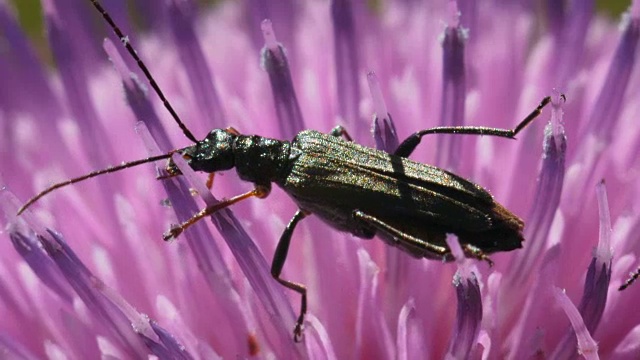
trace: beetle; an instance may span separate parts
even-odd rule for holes
[[[449,261],[453,259],[445,240],[447,232],[457,235],[466,256],[490,262],[488,254],[522,248],[524,222],[495,200],[487,190],[451,172],[407,159],[426,134],[469,134],[513,138],[536,118],[551,100],[548,96],[523,120],[513,130],[473,126],[437,127],[416,132],[403,141],[393,154],[355,144],[343,127],[337,126],[329,135],[313,130],[301,131],[291,142],[252,135],[243,135],[232,128],[212,130],[203,140],[196,140],[176,114],[144,64],[127,41],[122,42],[135,60],[170,113],[193,145],[164,154],[97,171],[53,185],[26,202],[19,211],[18,215],[44,195],[58,188],[104,174],[163,159],[168,159],[166,170],[170,176],[181,175],[180,170],[171,158],[174,153],[179,153],[193,170],[211,173],[234,168],[241,179],[254,184],[253,190],[207,207],[185,222],[171,228],[164,236],[165,240],[175,238],[193,223],[221,209],[250,197],[267,198],[273,183],[282,188],[299,207],[278,241],[271,267],[271,275],[281,284],[301,295],[300,311],[294,330],[294,340],[300,341],[307,305],[307,291],[304,285],[280,278],[294,231],[300,221],[313,213],[334,229],[365,239],[376,237],[414,257]],[[120,39],[127,39],[97,0],[90,0]]]

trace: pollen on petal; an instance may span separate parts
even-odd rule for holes
[[[331,19],[333,26],[336,78],[336,85],[339,114],[345,121],[347,127],[358,134],[360,128],[358,118],[358,113],[360,98],[359,79],[359,60],[358,51],[359,45],[357,41],[356,29],[354,11],[354,6],[350,0],[332,0],[330,5],[331,9]]]
[[[177,53],[181,59],[181,64],[187,74],[192,92],[198,111],[198,116],[203,118],[204,122],[211,127],[222,127],[224,123],[222,107],[219,98],[218,91],[215,86],[213,70],[205,58],[203,49],[197,37],[194,27],[194,11],[188,2],[176,0],[168,1],[169,21],[170,27],[177,49]]]
[[[600,227],[600,234],[595,256],[603,263],[610,263],[612,258],[611,239],[612,228],[611,222],[611,218],[608,199],[604,179],[601,182],[597,184],[596,189],[598,203]]]
[[[442,73],[442,88],[440,126],[460,126],[464,124],[465,116],[466,83],[465,54],[466,31],[459,23],[460,15],[455,2],[451,0],[450,15],[451,19],[444,31],[442,39],[442,62],[443,66]],[[438,153],[437,165],[454,171],[458,166],[461,152],[460,136],[450,135],[441,135],[438,139]]]
[[[266,19],[262,21],[261,26],[266,48],[273,51],[277,50],[279,45],[276,38],[273,28],[271,20]],[[276,52],[275,56],[280,56]]]
[[[458,301],[456,315],[456,321],[452,338],[449,344],[449,349],[446,357],[452,359],[464,358],[468,357],[477,340],[482,319],[483,309],[479,283],[475,274],[471,269],[469,264],[465,258],[463,251],[456,237],[448,235],[446,241],[458,265],[458,270],[454,276],[454,284]]]
[[[270,20],[264,20],[261,25],[265,41],[265,45],[261,53],[261,64],[268,74],[274,99],[277,117],[278,117],[282,136],[286,138],[293,138],[296,134],[304,129],[304,121],[297,97],[293,82],[288,58],[282,45],[277,42],[272,25]]]
[[[570,321],[574,331],[578,346],[576,351],[587,359],[592,360],[599,359],[598,354],[598,346],[585,325],[582,316],[578,310],[568,297],[564,291],[554,287],[554,295],[557,301],[562,307]]]
[[[375,112],[373,122],[372,130],[376,144],[376,148],[392,153],[398,148],[398,139],[393,121],[390,114],[388,113],[378,78],[372,70],[367,74],[367,78]]]

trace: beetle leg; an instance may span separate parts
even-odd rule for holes
[[[165,174],[156,176],[156,180],[166,180],[181,175],[181,174],[176,173],[174,174],[168,173]],[[215,173],[213,172],[209,173],[207,179],[206,183],[206,187],[210,190],[212,189]]]
[[[629,278],[625,281],[625,283],[621,285],[618,289],[620,291],[624,290],[633,283],[640,277],[640,266],[636,271],[631,274]]]
[[[350,135],[344,127],[340,125],[337,125],[337,126],[333,128],[329,134],[332,136],[339,137],[344,137],[347,141],[351,142],[353,141],[351,136]]]
[[[299,342],[302,336],[304,316],[305,316],[307,309],[307,303],[306,288],[304,285],[279,278],[288,254],[289,247],[293,232],[299,221],[305,218],[308,214],[302,210],[298,210],[285,229],[278,242],[274,255],[271,267],[271,275],[281,284],[287,288],[293,290],[301,295],[301,300],[300,313],[294,329],[294,341]]]
[[[211,190],[213,186],[214,176],[215,178],[215,172],[210,172],[207,178],[206,185],[209,190]]]
[[[174,177],[181,175],[179,174],[173,174],[167,173],[165,174],[156,176],[156,180],[165,180],[170,179]]]
[[[352,213],[354,218],[390,235],[394,238],[397,244],[405,244],[419,250],[430,252],[443,257],[450,253],[450,251],[446,247],[435,245],[426,241],[417,238],[401,231],[388,224],[376,217],[366,214],[360,210],[356,210]]]
[[[238,195],[207,207],[195,214],[188,220],[178,225],[172,226],[173,227],[162,236],[165,241],[175,238],[181,234],[185,229],[194,224],[203,218],[231,205],[251,197],[264,198],[270,193],[270,188],[266,186],[257,185],[256,188],[246,193]]]
[[[540,115],[543,108],[551,102],[551,96],[544,97],[539,105],[523,120],[513,129],[505,129],[485,127],[469,126],[445,127],[436,127],[419,131],[411,135],[407,138],[399,145],[394,154],[401,157],[408,157],[415,149],[420,142],[423,136],[429,134],[458,134],[481,135],[485,135],[509,138],[514,139],[519,132],[531,123],[534,119]],[[565,100],[564,94],[560,97]]]
[[[494,263],[493,262],[481,249],[477,247],[467,243],[468,244],[463,244],[463,249],[465,253],[468,257],[472,257],[477,259],[480,260],[486,261],[488,263],[490,267],[492,267]]]
[[[224,130],[230,134],[238,136],[239,135],[241,135],[239,131],[232,127],[228,127]]]

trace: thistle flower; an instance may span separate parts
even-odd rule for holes
[[[0,236],[0,352],[3,358],[141,358],[154,355],[160,358],[524,358],[637,358],[640,353],[640,314],[634,308],[640,285],[618,293],[617,288],[638,263],[640,220],[637,177],[640,130],[634,123],[639,104],[631,99],[640,84],[635,62],[640,26],[640,2],[634,1],[618,26],[594,13],[593,3],[577,1],[565,6],[551,1],[542,13],[531,2],[505,3],[384,1],[371,6],[345,0],[327,2],[263,1],[223,2],[196,14],[190,1],[134,2],[134,10],[149,31],[141,35],[122,4],[107,2],[107,10],[130,38],[101,40],[108,32],[84,1],[42,0],[44,23],[55,67],[50,68],[38,56],[7,4],[0,0],[0,80],[0,202],[5,230]],[[300,298],[270,278],[270,261],[280,235],[297,208],[276,187],[267,199],[243,201],[190,228],[174,242],[164,243],[161,235],[173,223],[183,221],[214,200],[202,177],[183,170],[185,176],[156,181],[151,165],[133,168],[66,187],[41,199],[19,218],[14,215],[24,200],[53,183],[114,164],[190,145],[119,41],[133,45],[192,134],[201,139],[211,129],[232,126],[239,131],[290,140],[303,128],[327,131],[341,123],[359,143],[392,152],[411,132],[435,126],[473,125],[511,128],[550,93],[553,105],[514,141],[487,137],[435,136],[424,141],[411,158],[451,170],[490,190],[496,199],[526,221],[524,249],[493,255],[494,267],[461,258],[455,236],[446,240],[459,261],[451,263],[413,259],[378,240],[363,241],[338,232],[311,215],[297,226],[282,277],[307,285],[309,305],[303,342],[293,343],[292,334]],[[251,189],[231,172],[215,176],[213,192],[222,199]],[[567,94],[567,103],[553,87]]]

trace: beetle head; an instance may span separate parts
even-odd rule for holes
[[[237,136],[234,132],[224,129],[214,129],[202,140],[197,142],[195,145],[184,148],[178,151],[183,157],[194,171],[201,171],[210,173],[233,168],[235,163],[234,154],[234,142]],[[172,159],[169,159],[166,169],[170,175],[180,175],[180,171]]]

